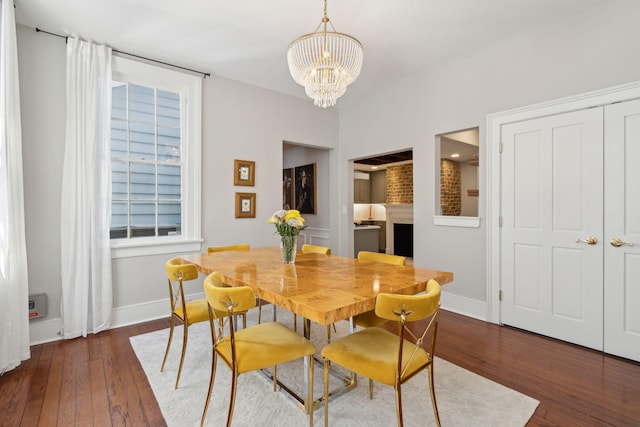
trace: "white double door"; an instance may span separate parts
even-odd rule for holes
[[[510,325],[635,360],[640,360],[640,99],[509,124],[502,126],[501,188],[501,323]]]

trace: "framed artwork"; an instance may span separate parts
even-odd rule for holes
[[[235,193],[235,218],[255,218],[256,214],[255,206],[256,202],[256,193]]]
[[[288,210],[293,209],[294,193],[294,182],[293,184],[294,168],[283,169],[283,210]]]
[[[298,167],[295,168],[295,188],[294,192],[295,208],[301,212],[299,213],[312,214],[316,214],[316,163]]]
[[[234,185],[245,186],[254,186],[255,178],[255,162],[251,161],[239,160],[234,160]]]

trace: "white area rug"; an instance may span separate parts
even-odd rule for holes
[[[171,349],[164,372],[159,372],[168,336],[168,329],[131,337],[131,344],[146,373],[167,424],[171,427],[199,425],[209,381],[211,361],[211,341],[208,322],[190,326],[188,347],[179,388],[174,389],[182,342],[182,326],[176,328]],[[442,426],[523,427],[532,415],[539,402],[527,396],[498,384],[437,357],[434,364],[436,395]],[[283,392],[272,392],[272,382],[259,373],[240,374],[232,426],[308,426],[308,418],[292,399]],[[392,387],[375,384],[373,401],[369,399],[367,378],[359,377],[358,386],[353,390],[331,400],[329,404],[329,421],[331,426],[396,426],[395,394]],[[435,422],[429,396],[428,375],[425,370],[402,387],[404,422],[406,426],[434,426]],[[211,401],[206,420],[206,426],[224,426],[226,421],[230,391],[230,370],[219,360]],[[299,384],[297,391],[302,395],[304,373],[302,361],[278,366],[278,378],[286,384]],[[326,328],[312,323],[312,339],[319,351],[326,342]],[[316,363],[314,377],[314,400],[323,395],[323,369]],[[292,316],[286,311],[278,309],[278,321],[292,326]],[[314,411],[314,426],[324,426],[324,408]],[[338,322],[338,336],[348,333],[348,322]],[[256,310],[251,310],[247,320],[249,325],[255,323]]]

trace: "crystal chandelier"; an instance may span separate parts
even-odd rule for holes
[[[315,105],[325,108],[336,105],[336,100],[344,94],[348,85],[354,82],[360,74],[363,60],[363,47],[358,40],[348,35],[336,32],[327,15],[327,0],[324,0],[324,17],[314,32],[298,37],[289,46],[287,57],[290,72],[295,82],[305,87],[306,94],[313,99]],[[328,24],[333,31],[327,30]]]

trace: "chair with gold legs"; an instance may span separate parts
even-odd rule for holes
[[[164,357],[161,368],[161,372],[163,371],[167,360],[173,336],[176,319],[183,324],[183,342],[180,362],[176,379],[175,388],[178,387],[186,351],[188,339],[188,330],[189,326],[195,323],[206,321],[209,319],[207,303],[205,298],[202,298],[187,302],[185,296],[183,282],[198,279],[198,268],[193,264],[185,263],[179,258],[172,258],[166,262],[165,268],[168,279],[171,309],[170,328],[170,332]],[[246,312],[243,316],[243,324],[246,328]]]
[[[276,381],[277,365],[305,357],[309,372],[308,380],[309,386],[307,399],[303,402],[309,415],[309,425],[313,427],[313,356],[316,350],[315,346],[303,337],[278,322],[263,323],[236,331],[230,318],[240,312],[247,311],[255,306],[256,300],[253,290],[247,286],[231,287],[225,286],[218,272],[214,272],[204,280],[204,290],[209,308],[209,319],[213,344],[211,373],[208,391],[201,422],[202,426],[206,417],[216,373],[217,360],[219,356],[226,366],[230,368],[232,376],[231,383],[231,394],[226,426],[230,427],[234,409],[238,376],[244,373],[273,366],[273,389],[276,390]],[[224,332],[225,324],[228,325],[228,336]]]
[[[440,296],[440,285],[436,280],[430,280],[427,285],[426,293],[417,295],[405,295],[381,293],[376,298],[375,312],[382,319],[396,321],[399,325],[399,333],[395,334],[379,327],[369,327],[337,340],[325,346],[321,352],[324,359],[324,388],[325,426],[328,426],[328,391],[329,371],[331,363],[337,364],[351,371],[395,388],[397,421],[399,427],[403,426],[401,386],[421,371],[427,368],[431,400],[436,423],[440,426],[434,386],[433,363],[439,314]],[[422,333],[418,332],[419,327],[424,327]],[[414,322],[424,320],[418,324]]]

